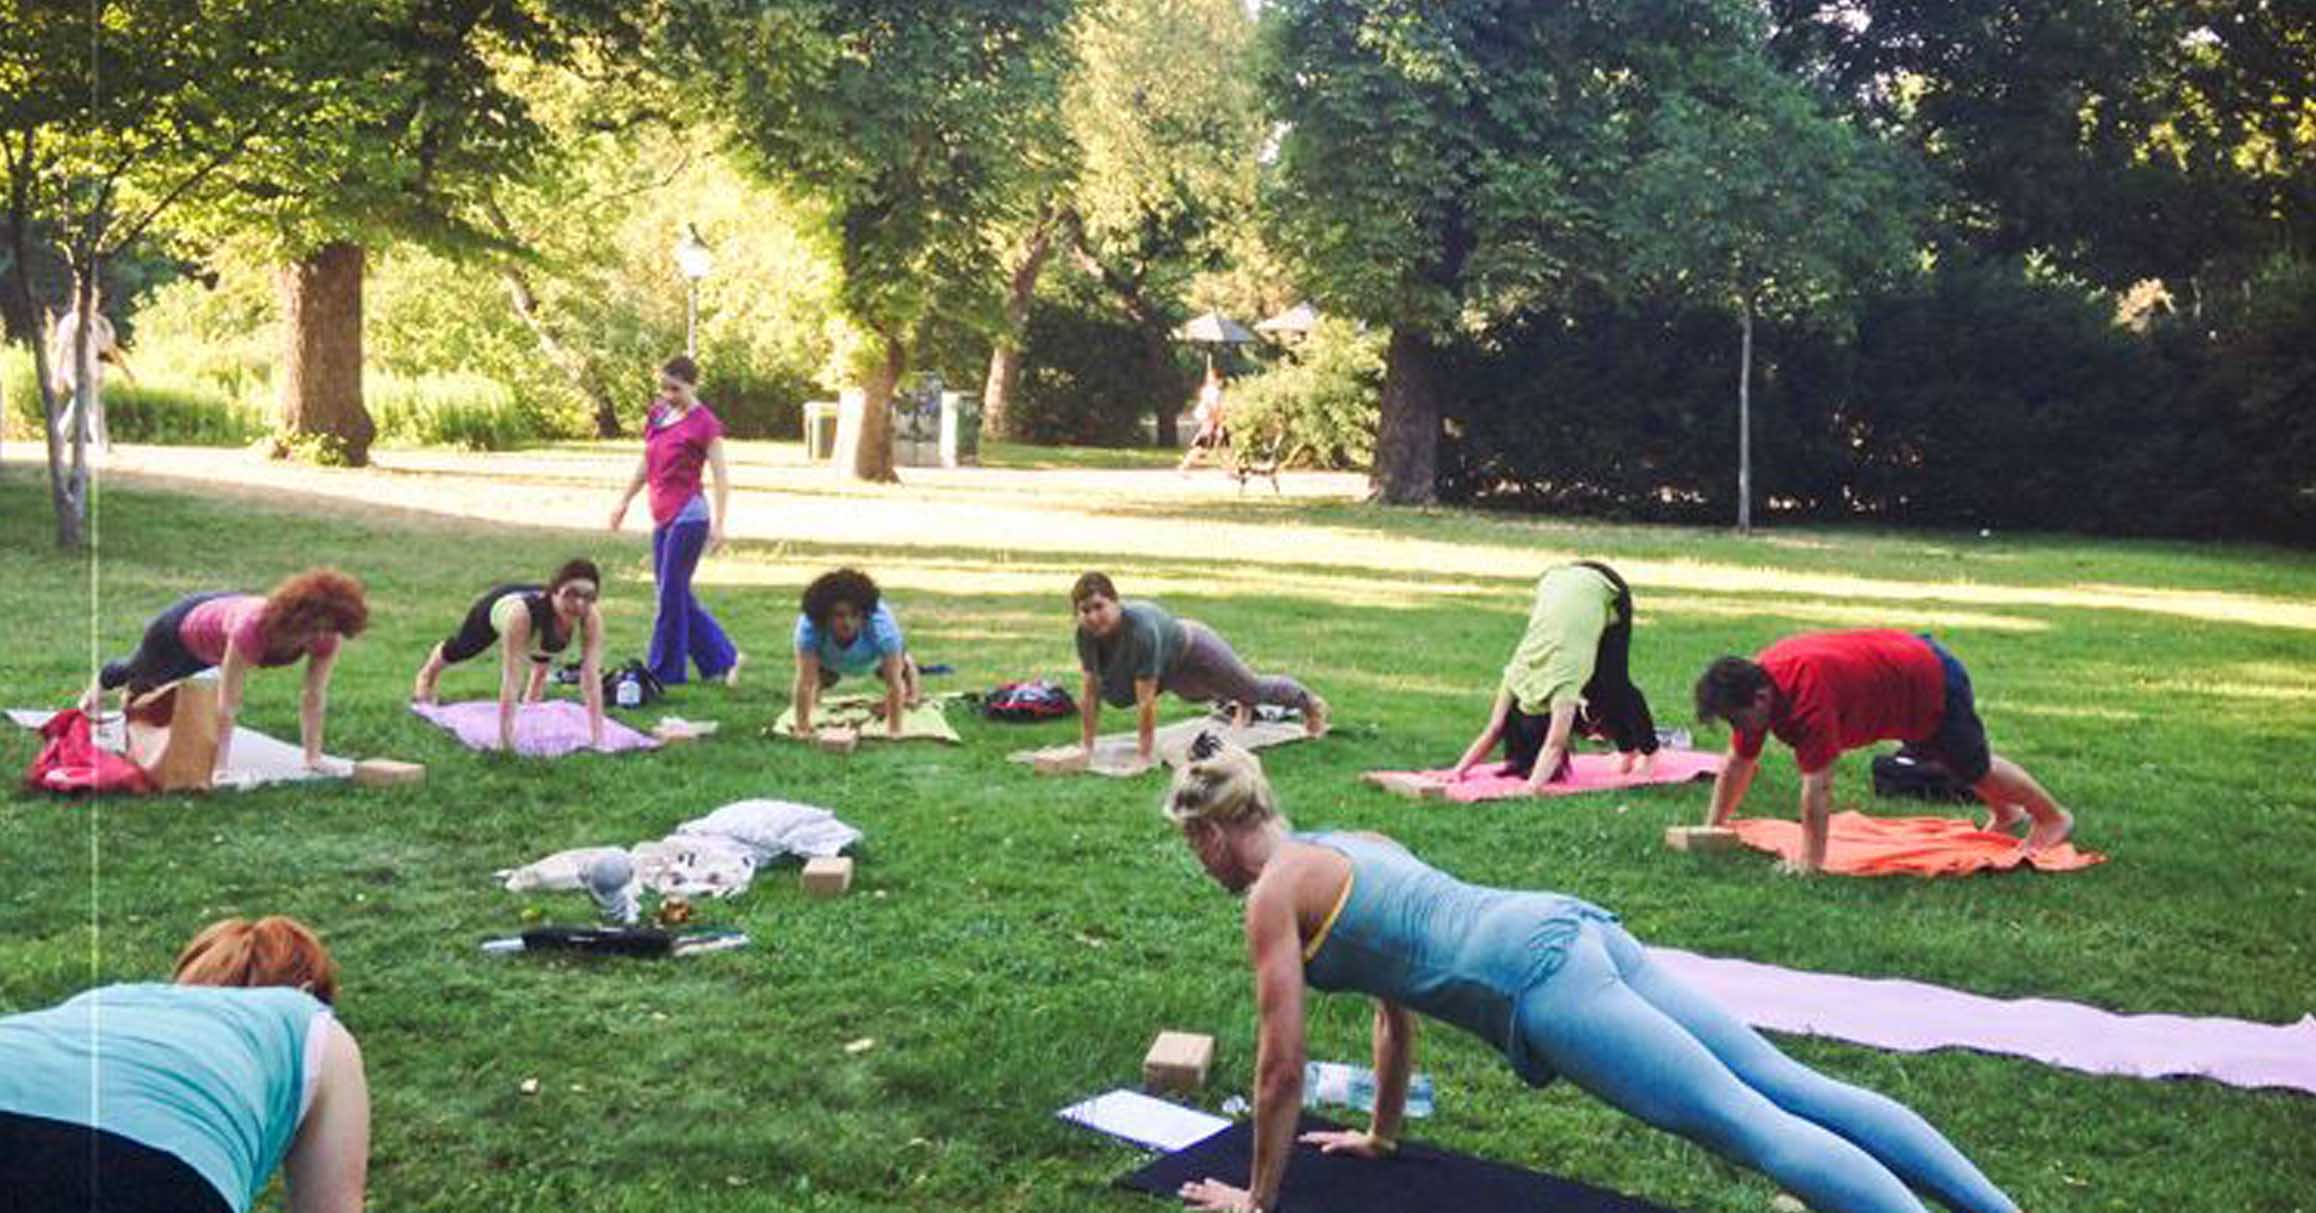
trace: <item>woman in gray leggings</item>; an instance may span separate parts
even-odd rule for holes
[[[1175,619],[1158,605],[1144,601],[1122,602],[1107,575],[1091,571],[1078,578],[1070,594],[1077,625],[1076,643],[1084,680],[1081,701],[1082,743],[1090,756],[1095,741],[1101,702],[1137,709],[1137,754],[1143,762],[1154,761],[1156,696],[1162,690],[1192,702],[1227,701],[1235,706],[1237,725],[1246,726],[1257,704],[1272,704],[1300,711],[1312,736],[1325,732],[1328,704],[1290,676],[1254,674],[1219,635],[1198,622]]]

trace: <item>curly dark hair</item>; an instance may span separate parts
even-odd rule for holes
[[[1693,692],[1699,720],[1728,719],[1732,714],[1751,705],[1761,688],[1772,685],[1767,671],[1751,660],[1733,656],[1724,656],[1713,661],[1695,683]]]
[[[563,563],[556,571],[547,588],[551,595],[567,583],[582,580],[590,582],[600,588],[602,584],[602,577],[598,567],[593,561],[585,558],[574,558]]]
[[[1071,592],[1071,602],[1073,609],[1096,595],[1115,601],[1119,600],[1118,592],[1108,575],[1100,572],[1087,572],[1079,577],[1073,585]]]
[[[367,610],[363,583],[349,575],[331,568],[315,568],[294,575],[281,582],[268,596],[262,628],[269,646],[286,646],[317,631],[327,631],[348,639],[357,636],[367,627]]]
[[[826,628],[835,607],[840,603],[851,603],[865,619],[875,611],[882,596],[877,585],[866,573],[847,567],[823,574],[811,582],[804,591],[801,600],[801,612],[818,628]]]

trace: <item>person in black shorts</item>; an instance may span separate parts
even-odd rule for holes
[[[435,646],[415,678],[412,700],[429,704],[436,702],[438,681],[445,667],[465,661],[496,645],[502,656],[499,700],[502,748],[513,751],[516,702],[538,702],[543,696],[553,658],[567,649],[575,634],[581,639],[582,665],[580,683],[587,708],[592,744],[603,744],[603,710],[600,671],[604,628],[599,605],[601,574],[592,560],[575,559],[565,562],[546,585],[516,583],[493,586],[474,602],[457,632]]]

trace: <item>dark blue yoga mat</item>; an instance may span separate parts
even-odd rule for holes
[[[1459,1154],[1414,1142],[1404,1142],[1394,1158],[1379,1160],[1323,1154],[1317,1147],[1297,1144],[1279,1204],[1282,1213],[1406,1213],[1410,1210],[1451,1210],[1455,1213],[1674,1213],[1664,1207],[1566,1179]],[[1252,1123],[1245,1120],[1180,1151],[1164,1156],[1116,1181],[1120,1186],[1174,1199],[1183,1183],[1212,1177],[1243,1187],[1251,1167]],[[1297,1132],[1342,1128],[1324,1119],[1305,1115]]]

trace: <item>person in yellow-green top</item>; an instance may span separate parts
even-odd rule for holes
[[[1622,578],[1605,563],[1582,561],[1551,567],[1540,577],[1526,630],[1506,665],[1488,722],[1453,769],[1460,780],[1502,740],[1506,760],[1499,773],[1524,777],[1533,793],[1568,771],[1570,742],[1577,731],[1612,742],[1619,752],[1622,771],[1646,775],[1660,746],[1646,698],[1629,678],[1629,650],[1634,616],[1632,594]]]

